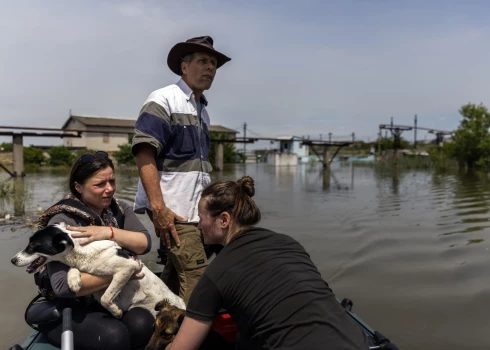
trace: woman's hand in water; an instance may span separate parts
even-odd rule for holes
[[[92,242],[96,241],[112,239],[116,241],[116,237],[111,235],[115,229],[108,226],[67,226],[67,230],[73,231],[80,232],[72,234],[72,238],[87,238],[79,242],[82,246]]]

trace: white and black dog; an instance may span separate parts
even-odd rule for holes
[[[141,279],[131,279],[132,275],[140,268],[140,264],[135,260],[115,242],[109,240],[95,241],[83,246],[79,242],[82,238],[72,238],[70,234],[78,232],[67,230],[65,224],[61,224],[49,226],[38,231],[30,237],[28,246],[12,258],[12,263],[17,266],[27,266],[27,273],[34,273],[49,261],[59,261],[71,267],[68,272],[67,281],[71,290],[77,292],[81,287],[80,271],[96,275],[113,275],[112,281],[106,290],[94,293],[95,299],[116,318],[120,318],[123,312],[135,307],[142,307],[156,315],[155,304],[166,298],[170,304],[182,309],[186,307],[183,299],[171,292],[162,280],[144,265],[142,271],[145,276]]]

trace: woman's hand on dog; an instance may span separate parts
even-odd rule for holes
[[[110,227],[106,226],[82,226],[78,227],[72,226],[68,226],[67,229],[73,231],[80,232],[72,234],[72,238],[88,238],[79,242],[82,246],[92,242],[102,240],[106,240],[110,239],[112,232]]]
[[[68,226],[67,229],[71,231],[76,231],[80,233],[73,233],[72,236],[74,238],[88,238],[79,242],[81,245],[85,245],[91,242],[110,239],[112,235],[112,231],[109,227],[105,226],[86,226],[80,227],[72,226]],[[142,279],[145,275],[142,271],[144,265],[137,257],[131,256],[132,259],[139,263],[139,266],[130,279]]]

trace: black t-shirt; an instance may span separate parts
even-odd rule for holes
[[[340,305],[328,285],[322,278],[319,272],[302,246],[291,237],[260,228],[251,228],[242,232],[227,245],[207,268],[194,290],[187,307],[187,317],[205,321],[212,320],[221,308],[226,308],[237,325],[242,340],[248,349],[318,349],[351,350],[368,349],[366,336]]]

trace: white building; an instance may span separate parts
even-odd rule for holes
[[[279,151],[270,153],[267,156],[267,161],[269,165],[276,166],[294,166],[298,164],[305,163],[309,162],[309,153],[307,144],[302,146],[303,138],[295,136],[282,136],[277,138],[281,141],[279,141]]]
[[[70,148],[85,148],[95,150],[100,150],[110,152],[119,150],[118,145],[131,143],[134,131],[136,119],[90,116],[71,115],[61,128],[67,131],[72,130],[83,131],[80,137],[65,137],[63,140],[63,145]],[[210,125],[210,131],[222,134],[227,134],[227,139],[234,139],[238,131],[224,127],[220,125]]]
[[[292,154],[296,154],[298,159],[298,163],[308,163],[309,159],[309,149],[307,145],[302,145],[303,139],[302,137],[294,136],[281,136],[277,138],[280,139],[280,145],[279,149],[281,153]]]
[[[63,139],[63,145],[70,148],[83,148],[106,151],[110,152],[119,150],[118,145],[127,144],[130,140],[134,132],[135,119],[114,118],[91,116],[83,116],[71,115],[61,128],[67,130],[82,130],[81,137],[75,138],[69,138],[67,137]]]

